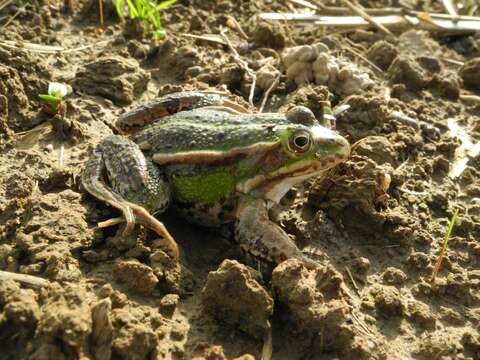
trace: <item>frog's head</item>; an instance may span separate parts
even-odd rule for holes
[[[280,125],[274,130],[277,134],[279,146],[265,155],[261,165],[262,173],[248,180],[244,183],[247,192],[256,193],[260,196],[273,201],[278,202],[292,186],[312,177],[320,175],[348,158],[350,154],[350,146],[347,140],[336,132],[320,125],[315,119],[310,110],[300,107],[296,107],[287,114],[287,119],[292,120],[290,124]]]

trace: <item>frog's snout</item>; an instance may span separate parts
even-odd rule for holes
[[[339,153],[342,158],[343,159],[347,159],[350,155],[351,151],[351,147],[347,139],[339,135],[334,139],[335,146],[336,146],[338,150],[338,155]]]
[[[343,137],[334,132],[329,130],[324,132],[323,136],[317,138],[317,142],[318,146],[316,153],[317,159],[322,160],[327,160],[332,161],[335,163],[339,163],[345,161],[350,155],[351,147],[348,141]]]

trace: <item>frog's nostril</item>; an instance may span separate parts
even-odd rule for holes
[[[346,139],[342,137],[338,137],[336,140],[337,145],[344,156],[347,157],[350,155],[351,148],[349,143]]]

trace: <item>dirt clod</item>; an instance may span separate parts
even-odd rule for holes
[[[130,104],[136,98],[144,92],[150,79],[149,74],[138,66],[138,64],[135,60],[118,57],[106,57],[87,64],[77,72],[74,82],[74,87],[88,94],[102,96],[119,104]]]
[[[171,318],[178,304],[179,300],[179,296],[176,294],[167,294],[161,299],[159,307],[159,310],[162,315],[168,318]]]
[[[158,283],[158,279],[154,274],[152,268],[135,260],[128,260],[124,261],[120,261],[115,265],[114,274],[117,280],[118,281],[126,285],[128,289],[141,294],[148,295],[152,293]]]
[[[387,70],[393,61],[397,56],[398,52],[397,48],[393,45],[385,41],[378,41],[373,44],[369,49],[367,53],[367,58],[371,61],[376,65],[383,70]]]
[[[276,267],[272,275],[272,285],[276,295],[281,303],[286,306],[293,321],[301,329],[313,330],[323,326],[326,333],[334,333],[338,331],[342,324],[346,320],[347,312],[347,306],[340,294],[340,286],[343,280],[341,275],[329,266],[320,267],[314,271],[308,271],[298,260],[288,260]]]
[[[277,49],[280,49],[284,47],[286,42],[286,36],[285,32],[283,28],[274,23],[260,22],[254,30],[252,38],[255,45],[259,47],[265,47]]]
[[[459,70],[459,74],[463,80],[464,84],[477,90],[480,85],[480,58],[475,58],[466,62]]]
[[[405,305],[403,300],[399,292],[395,287],[391,286],[385,286],[377,285],[371,289],[371,293],[374,299],[375,305],[379,313],[385,316],[389,317],[396,316],[400,316],[404,314],[405,310]]]
[[[273,300],[269,294],[260,284],[260,274],[252,269],[235,261],[225,259],[217,270],[209,273],[206,284],[202,292],[202,301],[204,310],[217,319],[238,327],[249,334],[262,340],[270,328],[269,318],[273,311]]]
[[[413,58],[409,57],[402,56],[398,56],[392,63],[388,69],[390,80],[394,83],[402,83],[406,85],[409,89],[414,90],[419,90],[425,87],[428,83],[428,78],[426,73]]]

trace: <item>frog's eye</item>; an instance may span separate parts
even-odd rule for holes
[[[294,134],[293,135],[290,139],[289,144],[291,150],[297,153],[301,153],[305,152],[309,150],[311,145],[311,140],[309,132],[301,131]]]

